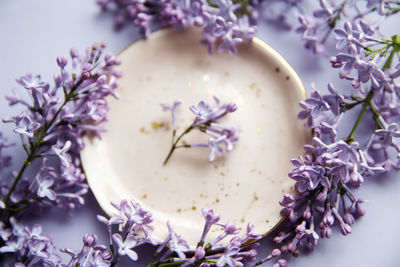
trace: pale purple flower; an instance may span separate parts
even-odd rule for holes
[[[216,156],[220,156],[223,155],[223,150],[221,147],[221,145],[225,143],[226,137],[227,136],[222,136],[217,139],[212,138],[210,139],[209,140],[208,144],[210,151],[210,153],[208,159],[211,162],[215,160]]]
[[[67,167],[71,164],[70,155],[66,153],[70,148],[72,143],[68,140],[69,141],[66,141],[64,145],[61,148],[61,145],[57,144],[52,146],[52,152],[58,157],[60,161],[63,166]]]
[[[56,198],[56,193],[51,188],[51,187],[54,183],[54,179],[52,177],[46,176],[37,176],[36,179],[37,185],[38,187],[37,191],[37,195],[42,198],[44,198],[46,197],[50,200],[55,200]]]
[[[233,237],[225,249],[224,253],[221,256],[218,260],[216,264],[217,267],[221,267],[226,266],[233,267],[242,266],[244,265],[235,259],[239,251],[241,243],[239,237]]]
[[[220,215],[214,213],[213,209],[207,210],[204,207],[202,210],[202,214],[205,220],[205,223],[202,234],[200,239],[200,243],[203,242],[206,236],[210,230],[212,226],[216,224],[220,219]]]
[[[118,254],[121,256],[127,255],[132,261],[136,261],[138,258],[138,256],[136,252],[131,249],[134,248],[136,246],[137,242],[136,238],[134,236],[130,235],[124,240],[122,238],[119,234],[115,234],[112,236],[118,247]]]
[[[107,228],[109,235],[109,240],[111,244],[112,236],[112,225],[119,225],[125,222],[122,216],[121,215],[117,215],[113,216],[109,219],[105,218],[104,216],[98,215],[97,216],[98,221],[102,222],[103,223],[107,226]]]
[[[68,62],[68,61],[67,57],[61,56],[62,57],[57,57],[57,65],[62,69],[64,69]]]
[[[40,124],[40,123],[33,121],[32,120],[28,115],[24,115],[22,119],[20,120],[19,121],[16,128],[14,128],[14,132],[18,134],[27,136],[29,138],[33,138],[35,131],[39,129],[41,125]]]
[[[25,75],[20,77],[20,78],[16,81],[27,89],[32,89],[47,88],[48,86],[48,84],[42,81],[41,76],[42,75],[38,75],[34,76],[33,75],[29,73]]]
[[[344,102],[344,96],[338,93],[332,83],[329,83],[328,85],[328,89],[330,93],[331,94],[324,95],[323,98],[324,101],[329,104],[330,108],[331,109],[333,114],[337,116],[340,114],[340,107]]]
[[[363,47],[361,37],[362,39],[362,37],[361,33],[356,31],[353,27],[349,21],[346,21],[344,25],[344,29],[335,29],[334,32],[336,36],[337,42],[336,47],[338,50],[342,50],[345,46],[347,46],[351,44],[355,44],[356,46]]]
[[[217,224],[220,226],[224,228],[224,232],[223,232],[214,239],[210,244],[213,245],[217,244],[219,242],[229,235],[237,235],[240,231],[240,229],[236,227],[236,226],[233,222],[229,222],[225,224]]]
[[[189,251],[190,248],[187,242],[173,230],[171,224],[170,226],[170,222],[167,222],[167,224],[169,231],[169,240],[167,245],[169,250],[173,252],[177,253],[180,259],[186,259],[185,252]]]
[[[198,125],[198,124],[206,122],[211,119],[211,117],[213,114],[213,109],[204,101],[200,101],[197,106],[197,107],[193,105],[189,107],[189,108],[196,117],[196,118],[192,124],[194,126]]]
[[[182,103],[182,100],[178,99],[177,99],[172,104],[162,103],[161,104],[163,111],[171,111],[173,125],[172,129],[175,130],[176,130],[177,122],[177,117],[176,110],[178,106]]]
[[[186,267],[190,266],[195,262],[204,258],[206,254],[206,253],[203,247],[199,246],[200,247],[197,247],[193,256],[193,257],[188,260],[183,264],[182,263],[181,267]]]
[[[379,129],[375,131],[375,134],[381,138],[381,141],[384,146],[389,146],[393,144],[394,144],[393,138],[399,138],[400,136],[400,132],[396,123],[390,123],[392,124],[388,125],[387,129]]]

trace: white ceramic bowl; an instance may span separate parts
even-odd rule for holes
[[[289,192],[293,183],[287,175],[291,168],[290,159],[303,153],[303,146],[311,135],[296,118],[299,109],[298,102],[304,97],[305,91],[297,74],[280,55],[261,40],[254,38],[252,43],[241,46],[235,56],[224,53],[210,55],[205,47],[200,44],[201,34],[193,29],[176,32],[168,29],[158,31],[145,40],[140,40],[127,47],[120,55],[124,75],[120,82],[120,100],[109,99],[110,109],[106,132],[101,139],[88,140],[81,157],[90,187],[102,208],[111,216],[115,211],[109,202],[118,202],[123,199],[134,200],[153,213],[155,229],[153,235],[154,240],[162,240],[168,233],[166,223],[168,219],[177,233],[183,236],[192,245],[197,243],[203,228],[202,208],[212,209],[221,215],[221,221],[232,221],[244,230],[248,220],[255,224],[255,231],[265,235],[281,221],[279,202],[285,192]],[[204,148],[177,149],[165,167],[162,163],[171,146],[170,114],[161,110],[160,103],[173,101],[178,98],[184,101],[178,110],[178,133],[192,122],[193,116],[187,107],[202,100],[212,101],[213,94],[224,100],[237,102],[238,110],[222,121],[227,124],[239,123],[243,131],[232,155],[222,157],[210,164],[207,159],[208,150]],[[189,143],[207,142],[205,135],[194,131],[184,140]],[[209,240],[215,238],[222,229],[216,228],[210,232]]]

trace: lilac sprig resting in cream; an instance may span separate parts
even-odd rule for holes
[[[182,101],[180,100],[176,100],[171,104],[162,103],[161,105],[164,111],[171,111],[173,128],[172,137],[172,146],[166,158],[163,163],[163,166],[167,164],[174,151],[178,148],[183,148],[202,147],[211,149],[207,160],[213,162],[217,156],[222,156],[224,151],[223,147],[225,147],[225,153],[230,154],[238,141],[241,130],[238,125],[225,125],[217,122],[228,114],[237,111],[237,105],[233,102],[222,102],[214,95],[215,107],[213,107],[204,101],[200,101],[197,106],[193,105],[189,107],[190,111],[195,115],[195,118],[191,125],[186,128],[176,139],[177,117],[176,110]],[[208,143],[202,143],[188,144],[181,139],[193,130],[198,130],[209,135]]]

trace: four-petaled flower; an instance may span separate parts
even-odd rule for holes
[[[135,237],[131,235],[127,236],[124,241],[120,234],[114,234],[112,237],[118,247],[118,254],[121,256],[127,255],[131,260],[135,261],[139,258],[136,252],[131,249],[136,246],[137,242],[137,241]]]
[[[29,138],[33,138],[34,134],[34,132],[40,128],[40,123],[31,120],[31,119],[28,115],[24,115],[22,119],[20,119],[18,123],[16,128],[14,128],[14,132],[19,134],[27,136]]]
[[[65,142],[64,146],[62,147],[58,144],[52,146],[51,149],[55,156],[56,155],[58,157],[61,162],[61,163],[63,166],[68,167],[70,166],[70,155],[66,153],[69,149],[71,146],[71,141],[67,140],[69,141]]]
[[[56,199],[56,195],[55,191],[51,189],[51,187],[54,183],[54,179],[51,177],[47,176],[41,177],[43,176],[38,176],[37,178],[36,176],[37,186],[38,184],[37,194],[38,196],[43,198],[46,197],[51,200],[55,200]]]

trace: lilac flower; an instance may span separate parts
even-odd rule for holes
[[[200,101],[197,106],[197,107],[192,105],[189,108],[196,117],[196,118],[192,124],[194,126],[206,122],[210,120],[212,115],[213,115],[213,109],[204,101]]]
[[[205,257],[206,253],[204,249],[200,246],[198,247],[197,247],[194,254],[192,258],[191,258],[183,264],[180,266],[185,267],[186,267],[190,266],[197,261],[203,259]]]
[[[133,236],[128,236],[124,241],[122,238],[119,234],[115,234],[112,236],[118,247],[118,254],[121,256],[127,255],[132,261],[136,261],[138,258],[138,256],[136,252],[130,249],[136,246],[137,242],[136,238]]]
[[[393,138],[399,138],[400,136],[400,132],[396,123],[391,123],[393,124],[388,125],[387,129],[379,129],[375,131],[375,134],[380,137],[381,137],[381,141],[384,146],[389,146],[394,144]]]
[[[62,69],[64,69],[68,62],[68,61],[67,57],[61,56],[63,57],[57,57],[57,65]]]
[[[47,88],[48,86],[49,85],[45,82],[43,82],[40,75],[33,76],[33,75],[29,73],[21,77],[16,81],[28,90],[33,89]]]
[[[339,94],[334,87],[332,83],[329,83],[328,85],[328,89],[330,93],[331,94],[325,95],[323,96],[323,100],[327,103],[332,111],[333,114],[337,116],[340,115],[340,106],[344,104],[344,99],[343,95]]]
[[[103,55],[105,44],[95,44],[82,55],[72,48],[70,64],[65,57],[56,58],[59,71],[56,75],[52,84],[43,81],[40,75],[25,74],[16,81],[25,88],[24,93],[28,95],[26,99],[14,90],[14,95],[7,98],[10,105],[22,105],[23,109],[21,113],[3,121],[14,124],[14,132],[21,136],[22,145],[27,155],[18,169],[10,174],[3,173],[5,178],[0,184],[2,200],[0,210],[2,221],[10,221],[11,229],[1,226],[1,236],[4,242],[0,249],[0,253],[12,253],[16,264],[24,264],[28,266],[60,266],[60,257],[54,253],[55,248],[50,238],[41,234],[41,227],[35,226],[31,228],[19,222],[10,215],[14,214],[19,218],[23,215],[38,214],[46,207],[59,207],[70,210],[83,205],[84,201],[83,195],[89,191],[81,167],[79,153],[83,146],[83,136],[90,132],[99,135],[103,128],[101,124],[106,119],[105,115],[108,110],[107,104],[104,99],[110,95],[115,96],[116,80],[122,74],[114,68],[121,63],[115,57],[107,56],[107,61]],[[86,244],[82,253],[73,254],[72,262],[82,260],[88,264],[96,254],[96,262],[101,262],[98,254]],[[0,167],[2,171],[9,166],[11,157],[4,155],[4,148],[11,146],[0,136]],[[24,172],[36,161],[41,164],[39,169],[28,175]],[[105,83],[97,82],[99,77],[108,78]],[[49,161],[50,156],[57,156],[59,161]],[[110,258],[106,254],[102,254],[105,264]],[[92,258],[83,255],[91,254],[90,250],[94,253]]]
[[[192,26],[203,27],[204,40],[201,42],[209,46],[209,51],[215,51],[214,46],[219,43],[218,51],[223,51],[227,50],[231,53],[236,52],[236,46],[244,40],[250,40],[255,33],[256,29],[254,25],[256,18],[253,4],[247,4],[244,11],[241,4],[232,2],[231,0],[219,0],[214,3],[210,3],[203,1],[194,0],[188,1],[179,1],[169,0],[155,3],[146,1],[142,2],[138,1],[98,0],[97,2],[103,10],[114,9],[116,13],[114,23],[116,27],[120,27],[127,23],[131,23],[135,26],[139,28],[141,33],[146,37],[149,33],[151,28],[157,24],[164,26],[173,25],[175,29]],[[250,15],[247,10],[254,10]]]
[[[101,267],[110,266],[111,264],[110,259],[111,261],[112,256],[110,252],[108,252],[105,246],[97,244],[97,236],[93,234],[85,234],[83,238],[83,248],[79,251],[74,251],[67,249],[62,249],[61,252],[68,254],[71,258],[67,265],[68,266],[97,266]]]
[[[50,188],[54,183],[54,179],[48,176],[43,177],[39,176],[40,177],[36,177],[36,181],[38,186],[37,193],[37,195],[42,198],[46,197],[50,200],[55,200],[56,198],[56,193]]]
[[[109,235],[109,241],[111,244],[112,240],[112,225],[119,225],[124,223],[124,220],[122,216],[121,215],[117,215],[113,216],[109,219],[105,218],[104,216],[98,215],[97,216],[98,221],[102,222],[103,223],[107,226],[107,228]]]
[[[19,223],[14,218],[10,218],[10,223],[12,227],[12,234],[8,236],[8,240],[4,240],[6,244],[0,248],[0,253],[11,253],[15,254],[15,261],[21,264],[31,264],[28,266],[54,266],[61,263],[61,259],[54,251],[54,246],[51,239],[49,237],[41,235],[42,229],[40,225],[36,225],[31,229],[27,226]]]
[[[346,46],[351,44],[355,44],[357,46],[362,47],[362,40],[359,39],[362,38],[362,37],[361,33],[355,30],[349,21],[346,21],[344,25],[344,29],[335,29],[334,32],[335,33],[337,42],[336,47],[339,50],[341,50]]]
[[[158,261],[153,261],[155,264],[165,262],[181,262],[183,266],[190,266],[198,264],[201,266],[243,266],[251,262],[255,261],[257,254],[256,248],[259,243],[247,244],[245,243],[250,240],[255,241],[261,237],[253,233],[254,224],[249,223],[246,232],[242,237],[238,236],[240,229],[235,226],[232,222],[217,225],[224,227],[224,231],[215,240],[210,243],[204,244],[204,241],[212,226],[217,224],[220,219],[219,215],[215,214],[213,210],[209,210],[203,209],[202,211],[205,221],[203,233],[197,245],[196,251],[192,257],[188,257],[186,252],[189,252],[189,247],[184,239],[176,234],[173,230],[169,222],[167,223],[169,230],[169,234],[165,240],[160,244],[156,252],[155,257]],[[227,243],[221,242],[229,235],[234,235]],[[209,263],[201,262],[204,260],[215,260],[216,263]]]
[[[209,139],[208,145],[210,149],[210,153],[208,159],[210,162],[214,161],[217,155],[220,156],[223,154],[223,149],[219,146],[222,144],[223,144],[226,138],[226,136],[222,136],[217,139],[212,139],[214,138]]]
[[[185,252],[189,251],[190,248],[186,241],[173,230],[171,225],[169,221],[167,223],[169,234],[165,241],[164,240],[164,245],[159,246],[161,248],[166,245],[171,252],[175,252],[179,257],[181,259],[186,259],[186,257]]]
[[[72,142],[68,141],[61,147],[61,146],[57,144],[52,146],[52,151],[59,159],[62,165],[66,167],[69,167],[71,159],[70,158],[69,154],[65,153],[70,149],[71,145],[71,143]]]
[[[233,222],[229,222],[226,224],[220,224],[218,225],[224,228],[224,232],[222,233],[213,240],[213,241],[209,244],[214,245],[222,240],[229,235],[237,235],[240,231]]]
[[[35,131],[39,129],[41,125],[40,123],[33,121],[32,120],[28,115],[25,115],[18,123],[16,128],[14,128],[14,132],[18,134],[27,136],[29,138],[33,138]]]
[[[182,101],[178,99],[174,101],[172,105],[164,103],[161,103],[163,110],[164,111],[170,110],[171,112],[173,125],[172,129],[175,130],[176,130],[177,118],[176,111],[177,107],[181,104]]]
[[[230,267],[243,266],[242,264],[235,259],[240,248],[241,243],[239,237],[236,237],[232,238],[227,247],[226,247],[224,252],[218,260],[216,264],[217,267],[229,266]]]
[[[175,109],[175,104],[171,105],[165,105],[164,109],[171,110],[172,112],[172,118],[174,126],[172,137],[172,146],[163,164],[165,166],[169,159],[176,148],[184,147],[188,148],[193,147],[207,147],[210,149],[209,160],[210,162],[214,161],[217,156],[222,156],[224,151],[221,146],[225,144],[225,150],[227,154],[231,153],[235,145],[238,141],[241,130],[238,125],[227,126],[217,122],[228,114],[237,111],[237,105],[232,102],[221,102],[220,99],[215,96],[213,96],[216,106],[213,107],[204,101],[200,101],[197,106],[193,105],[189,108],[196,117],[191,125],[175,140],[175,124],[176,120]],[[182,137],[187,134],[193,129],[197,129],[211,136],[209,139],[207,144],[203,143],[193,144],[179,144]],[[180,104],[180,101],[175,101],[176,105]]]
[[[214,213],[213,209],[207,210],[203,208],[202,210],[202,214],[205,220],[205,226],[204,224],[203,232],[200,239],[200,243],[202,243],[213,225],[215,225],[220,219],[220,215]]]

